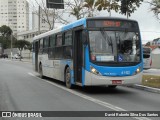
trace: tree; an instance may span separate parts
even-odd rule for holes
[[[40,19],[41,19],[46,23],[48,24],[49,28],[49,30],[52,30],[54,27],[56,22],[64,24],[68,23],[68,21],[62,18],[64,12],[63,10],[55,9],[51,9],[46,7],[46,0],[34,0],[35,2],[36,3],[31,2],[31,0],[30,1],[32,7],[31,8],[33,12],[33,14],[34,14],[40,17]],[[40,9],[39,11],[38,9],[38,7],[39,5]],[[39,16],[39,12],[40,10],[40,15]]]
[[[121,4],[120,13],[123,14],[127,15],[127,19],[130,15],[131,16],[132,13],[134,13],[134,11],[138,10],[136,8],[140,6],[141,2],[143,2],[143,0],[118,0],[116,1],[121,1]]]
[[[93,14],[95,10],[95,6],[96,8],[95,3],[96,0],[84,0],[84,4],[83,7],[86,7],[88,10],[88,17],[93,17],[94,15]]]
[[[31,43],[25,40],[18,40],[16,43],[16,47],[18,48],[20,52],[20,57],[22,52],[22,50],[25,48],[29,48],[31,45]],[[21,56],[20,58],[21,61]]]
[[[0,43],[2,43],[3,50],[4,49],[10,48],[11,44],[11,36],[12,32],[11,28],[5,25],[4,25],[0,27],[0,32],[1,34],[0,39]],[[14,37],[12,42],[14,43],[16,41]]]
[[[95,4],[97,6],[97,10],[101,11],[102,10],[107,10],[110,14],[111,17],[111,10],[114,10],[115,12],[119,12],[118,11],[120,7],[120,5],[118,3],[119,0],[97,0]]]
[[[4,38],[5,37],[9,36],[13,33],[12,32],[11,28],[5,25],[4,25],[0,27],[0,32]]]
[[[153,11],[154,15],[155,13],[156,18],[160,20],[159,16],[160,12],[160,0],[151,0],[153,1],[147,3],[150,3],[151,7],[151,11]]]
[[[74,7],[70,14],[76,17],[77,20],[81,18],[81,16],[80,12],[82,8],[81,6],[78,6]]]
[[[66,6],[65,13],[69,13],[70,14],[69,17],[71,15],[75,17],[76,17],[77,20],[83,18],[84,17],[86,13],[84,9],[82,8],[84,8],[83,5],[83,1],[81,0],[71,0],[73,1],[70,0],[66,2],[65,3]]]

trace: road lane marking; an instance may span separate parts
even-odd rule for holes
[[[30,73],[27,73],[31,76],[36,77],[34,74]]]
[[[124,109],[119,107],[103,101],[90,97],[81,93],[79,93],[75,91],[59,85],[55,83],[45,80],[42,79],[38,77],[32,73],[29,72],[28,74],[31,76],[32,76],[41,80],[50,84],[52,84],[52,85],[64,90],[69,92],[75,95],[85,99],[91,101],[104,107],[109,108],[116,111],[128,111]],[[138,120],[152,120],[146,117],[130,117]]]

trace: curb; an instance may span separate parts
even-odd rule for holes
[[[135,88],[148,91],[151,92],[157,93],[160,94],[160,89],[146,86],[141,85],[137,84],[136,84],[132,86],[127,86],[130,87]]]
[[[13,60],[9,59],[11,61],[20,62],[28,63],[32,63],[32,60],[22,59],[21,60],[21,61],[18,59],[11,59]]]

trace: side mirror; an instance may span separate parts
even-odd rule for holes
[[[87,44],[87,34],[86,30],[83,30],[82,33],[82,40],[83,44]]]

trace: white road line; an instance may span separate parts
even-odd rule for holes
[[[119,107],[103,101],[90,97],[86,95],[82,94],[70,89],[64,87],[49,81],[44,80],[38,77],[31,73],[28,73],[28,74],[41,80],[53,85],[54,86],[55,86],[71,93],[75,95],[85,99],[91,101],[104,107],[106,107],[116,111],[128,111],[124,109]],[[151,120],[151,119],[144,117],[131,117],[138,120]]]
[[[33,74],[31,73],[27,73],[30,75],[34,77],[37,77]]]

